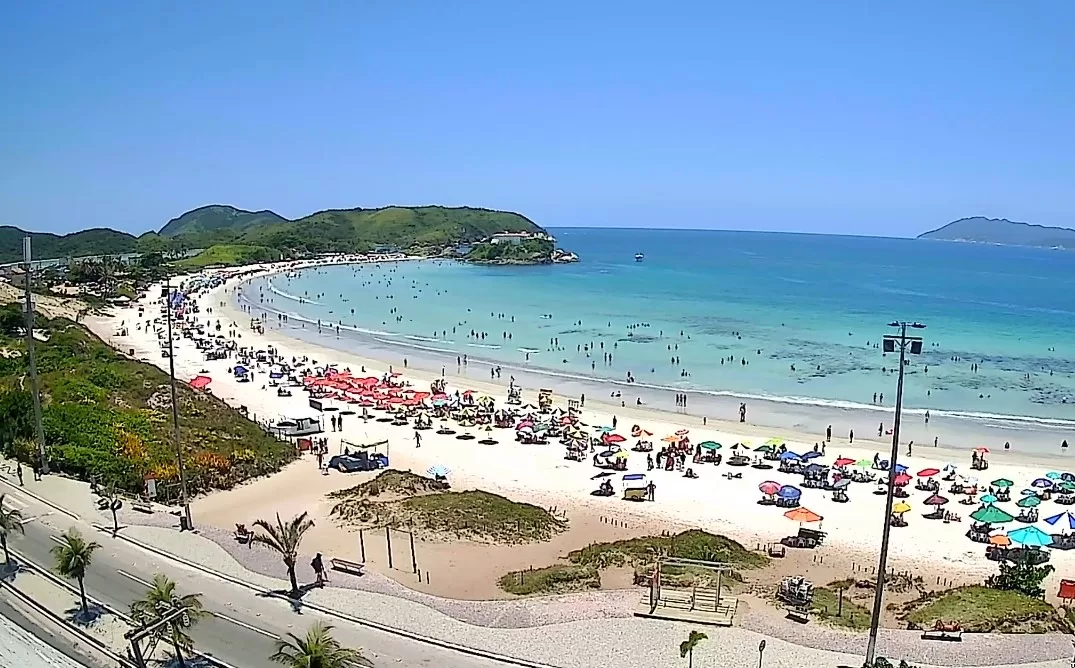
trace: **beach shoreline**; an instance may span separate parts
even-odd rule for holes
[[[730,536],[752,549],[775,541],[795,531],[781,513],[756,505],[757,483],[766,476],[748,469],[743,481],[717,481],[717,474],[725,469],[698,468],[703,480],[687,481],[674,472],[653,471],[658,487],[658,503],[638,505],[591,497],[591,469],[587,463],[564,465],[558,444],[535,450],[508,441],[484,450],[432,435],[417,449],[409,428],[355,424],[339,434],[330,432],[330,454],[342,448],[340,437],[354,441],[390,439],[393,467],[422,472],[434,462],[449,465],[456,489],[482,489],[546,507],[556,507],[574,517],[611,517],[639,527],[700,528]],[[895,533],[890,567],[920,574],[926,579],[954,583],[979,582],[997,568],[983,557],[982,548],[962,536],[967,524],[937,525],[915,516],[910,526]],[[261,335],[249,330],[250,317],[232,301],[238,281],[234,279],[198,298],[203,309],[197,318],[236,323],[240,345],[275,346],[283,356],[308,357],[376,375],[401,370],[407,380],[420,388],[443,376],[438,372],[391,360],[343,351],[296,338],[268,326]],[[808,489],[802,501],[826,517],[822,526],[830,535],[822,552],[827,567],[851,574],[876,562],[884,499],[859,486],[851,504],[831,504],[827,494]],[[198,514],[224,530],[258,512],[311,510],[320,517],[328,517],[323,478],[308,469],[289,483],[279,483],[281,473],[228,491],[213,493],[195,502]],[[808,452],[821,435],[754,424],[755,410],[747,423],[701,418],[647,407],[621,407],[588,395],[583,417],[587,424],[607,424],[615,415],[620,425],[642,424],[659,434],[687,428],[698,441],[709,437],[724,442],[780,436],[793,451]],[[212,394],[234,406],[245,406],[256,419],[273,421],[312,413],[302,396],[282,400],[256,383],[237,384],[222,370],[227,361],[205,362],[194,348],[178,343],[176,350],[176,374],[185,381],[206,370],[213,376]],[[132,331],[120,341],[111,332],[119,321],[134,320],[136,303],[107,318],[91,319],[90,328],[119,350],[135,349],[135,356],[160,366],[157,336],[147,331]],[[1020,453],[1000,453],[985,476],[1031,479],[1054,459]],[[444,370],[450,388],[465,388],[500,398],[507,392],[505,373],[498,384],[481,377],[489,368],[475,363],[474,376]],[[911,458],[900,457],[914,470],[955,461],[965,470],[970,455],[965,449],[915,448]],[[836,437],[827,447],[831,454],[867,459],[877,451],[887,458],[888,443],[856,438],[854,445]],[[354,552],[353,537],[333,526],[313,544],[332,553]],[[1056,553],[1053,562],[1059,575],[1071,561],[1067,553]],[[333,487],[360,480],[329,475]],[[538,386],[528,386],[523,401],[531,401]],[[964,515],[974,507],[951,507]],[[265,268],[261,271],[288,271],[291,267]]]

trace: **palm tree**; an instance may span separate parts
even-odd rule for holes
[[[11,563],[11,559],[8,546],[8,537],[17,533],[21,534],[25,532],[22,523],[23,517],[21,513],[18,509],[6,509],[3,504],[6,494],[0,494],[0,545],[4,553],[5,560],[4,564],[7,568]]]
[[[332,626],[317,621],[308,631],[304,639],[289,633],[290,640],[282,639],[276,642],[276,651],[269,660],[285,665],[289,668],[345,668],[372,667],[373,663],[358,650],[342,647],[331,635]]]
[[[59,574],[70,579],[76,579],[79,585],[82,610],[82,618],[87,618],[89,613],[84,584],[84,579],[87,568],[91,562],[93,553],[101,546],[96,542],[87,542],[76,528],[71,527],[60,539],[60,544],[53,547],[51,551],[56,560],[56,569]]]
[[[185,668],[184,652],[192,653],[194,642],[187,632],[201,618],[207,614],[203,609],[198,593],[179,596],[176,592],[176,583],[170,580],[162,574],[155,574],[151,587],[142,599],[136,601],[131,604],[131,614],[134,621],[144,627],[154,625],[178,609],[183,609],[185,614],[173,618],[169,623],[159,626],[152,635],[152,644],[146,654],[152,654],[153,648],[160,639],[165,638],[172,644],[179,667]]]
[[[291,586],[291,596],[296,598],[300,595],[295,571],[299,545],[306,531],[314,526],[314,521],[307,518],[308,513],[304,512],[284,524],[277,512],[275,526],[262,518],[254,522],[253,526],[257,529],[261,529],[261,533],[254,533],[250,542],[263,544],[280,553],[287,568]]]
[[[688,639],[680,644],[680,652],[681,658],[688,658],[688,664],[689,668],[693,668],[693,649],[702,641],[708,639],[707,634],[692,630],[689,635]]]

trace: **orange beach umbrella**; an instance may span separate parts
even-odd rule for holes
[[[823,517],[812,511],[804,507],[800,507],[787,511],[784,515],[786,518],[803,523],[807,523],[820,522],[823,518]]]

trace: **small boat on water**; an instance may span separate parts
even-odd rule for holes
[[[641,253],[636,253],[634,257],[636,262],[642,262],[644,259],[644,255]]]

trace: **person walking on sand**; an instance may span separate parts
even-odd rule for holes
[[[879,439],[882,436],[883,432],[883,423],[882,421],[879,425],[878,431],[878,435]]]
[[[416,429],[414,433],[414,441],[415,439],[416,448],[420,448],[421,446],[421,435],[420,431]]]
[[[911,456],[912,454],[912,448],[914,441],[910,440],[907,445],[907,456]]]
[[[829,424],[826,430],[826,442],[831,442],[832,430],[832,426],[830,425]]]
[[[24,481],[23,476],[22,465],[20,461],[16,461],[16,466],[18,481],[20,487],[24,486]]]

